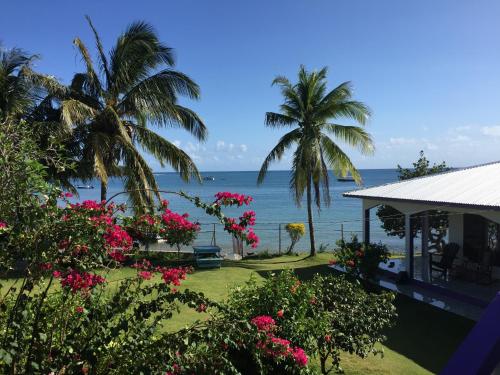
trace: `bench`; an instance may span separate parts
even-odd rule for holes
[[[203,246],[193,246],[194,255],[197,267],[202,268],[220,268],[223,260],[220,254],[222,249],[218,246],[208,245]]]

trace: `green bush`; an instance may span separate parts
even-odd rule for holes
[[[330,262],[343,266],[348,274],[370,280],[374,278],[380,263],[386,263],[390,254],[386,246],[380,243],[378,244],[371,243],[367,245],[358,241],[357,235],[353,235],[351,241],[339,240],[337,243],[337,247],[334,252],[336,258]]]
[[[228,303],[229,308],[242,317],[249,319],[256,316],[269,316],[275,319],[277,325],[276,334],[303,348],[309,354],[319,358],[322,373],[326,374],[332,369],[341,370],[340,355],[342,351],[352,353],[364,358],[371,353],[381,353],[374,345],[384,340],[383,330],[391,325],[396,315],[393,303],[394,296],[390,293],[368,294],[358,283],[353,283],[340,276],[323,276],[317,275],[310,281],[300,282],[290,270],[275,274],[270,274],[265,284],[259,284],[253,279],[243,287],[236,288],[231,294]]]

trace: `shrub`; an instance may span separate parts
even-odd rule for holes
[[[290,237],[291,242],[289,247],[286,254],[290,254],[293,250],[293,249],[296,244],[305,233],[305,225],[302,223],[290,223],[286,224],[285,229],[288,233]]]
[[[320,360],[322,373],[327,374],[331,369],[340,370],[340,353],[344,351],[355,354],[363,358],[370,353],[381,353],[374,345],[384,340],[383,330],[390,325],[396,315],[393,303],[394,296],[390,293],[368,294],[359,284],[350,282],[341,276],[324,276],[316,275],[311,281],[300,282],[291,271],[284,271],[278,274],[271,274],[264,284],[258,284],[253,278],[244,287],[236,288],[230,296],[228,303],[229,309],[248,319],[252,319],[257,316],[266,316],[272,318],[275,322],[273,334],[301,348],[310,356],[317,356]],[[331,360],[331,367],[326,363]]]
[[[379,264],[382,262],[386,263],[390,254],[386,246],[380,243],[376,244],[371,243],[366,245],[358,241],[357,235],[353,235],[351,241],[339,240],[337,243],[338,248],[334,251],[336,259],[330,262],[343,266],[348,274],[358,277],[361,276],[369,281],[375,277]]]

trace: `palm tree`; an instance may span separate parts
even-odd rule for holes
[[[316,255],[312,208],[312,195],[314,190],[314,201],[319,211],[322,200],[327,207],[330,203],[328,168],[334,169],[335,174],[344,176],[350,172],[358,184],[361,180],[361,176],[349,157],[331,137],[356,148],[364,154],[373,153],[374,147],[370,136],[363,128],[371,112],[365,104],[352,100],[352,90],[350,82],[345,82],[327,93],[327,67],[317,71],[309,72],[301,65],[298,75],[298,83],[292,84],[287,78],[280,76],[274,79],[273,85],[279,85],[285,102],[280,106],[281,113],[267,112],[265,120],[266,126],[273,128],[294,128],[282,137],[263,162],[258,178],[259,185],[263,182],[270,164],[276,160],[280,160],[289,148],[296,146],[293,158],[290,187],[294,194],[296,204],[300,206],[305,189],[306,195],[310,242],[310,255]],[[339,119],[351,119],[362,126],[357,126],[336,124]]]
[[[87,20],[94,35],[97,49],[98,70],[94,66],[94,62],[85,44],[77,37],[74,42],[86,67],[85,72],[75,74],[70,85],[60,100],[61,124],[72,132],[80,143],[78,167],[76,173],[82,179],[99,178],[101,182],[101,199],[105,201],[107,194],[108,176],[118,176],[122,178],[135,210],[140,211],[153,207],[154,191],[158,189],[153,173],[140,151],[140,147],[154,156],[162,166],[168,164],[176,170],[185,181],[193,177],[200,179],[199,173],[194,163],[186,153],[150,129],[147,125],[178,127],[185,129],[201,141],[207,137],[207,131],[203,122],[195,112],[178,103],[178,94],[194,99],[199,99],[199,87],[187,75],[171,69],[174,65],[174,58],[172,49],[161,43],[154,29],[145,22],[136,22],[127,27],[124,33],[119,36],[114,47],[106,54],[98,34],[88,15]]]
[[[0,45],[0,122],[4,122],[7,118],[18,119],[34,104],[36,98],[33,83],[30,77],[33,74],[27,75],[28,70],[31,74],[30,66],[33,60],[38,57],[35,55],[30,55],[18,48],[6,49]]]

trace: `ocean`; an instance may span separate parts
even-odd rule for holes
[[[209,202],[213,201],[214,194],[220,191],[230,191],[252,196],[254,200],[249,207],[231,208],[224,211],[228,216],[239,216],[244,210],[251,209],[255,211],[257,220],[255,231],[261,240],[257,251],[279,252],[280,223],[281,225],[281,251],[285,251],[290,242],[288,235],[283,228],[286,223],[297,222],[307,223],[307,215],[305,201],[300,208],[296,206],[289,188],[290,171],[269,171],[266,179],[260,187],[256,183],[258,172],[254,171],[242,172],[203,172],[202,176],[214,176],[214,181],[184,183],[176,173],[155,173],[160,190],[177,191],[181,190]],[[361,200],[341,196],[344,192],[358,188],[354,182],[340,182],[332,175],[330,179],[331,205],[320,210],[314,209],[316,242],[318,249],[321,245],[326,249],[332,250],[343,231],[344,238],[349,238],[353,234],[362,237]],[[214,219],[176,195],[164,195],[163,197],[170,201],[170,208],[176,212],[189,213],[191,220],[200,221],[202,229],[196,243],[201,244],[209,244],[213,236]],[[371,169],[360,171],[363,179],[363,186],[367,187],[397,181],[397,171],[393,169]],[[402,240],[387,236],[381,228],[374,211],[371,216],[371,239],[375,242],[381,241],[395,252],[401,251],[404,244]],[[92,199],[100,200],[99,181],[88,182],[96,189],[80,189],[78,200]],[[222,230],[221,225],[215,225],[216,243],[224,248],[230,248],[232,241],[230,236]],[[110,179],[108,197],[123,190],[123,185],[119,179]],[[308,251],[308,233],[296,245],[296,251]],[[124,193],[113,200],[118,203],[126,202],[127,197]]]

